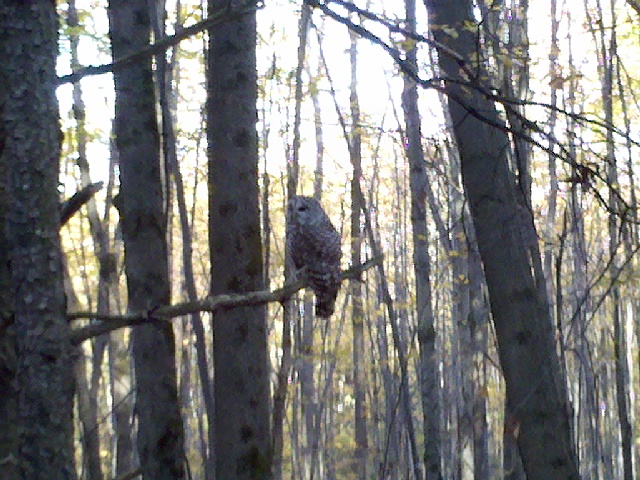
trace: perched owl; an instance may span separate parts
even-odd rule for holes
[[[340,266],[341,254],[341,237],[318,201],[311,197],[295,196],[290,199],[287,210],[287,244],[290,257],[296,269],[302,270],[316,296],[316,316],[327,318],[334,312],[336,298],[340,288],[341,272]]]

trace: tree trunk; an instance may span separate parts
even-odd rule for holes
[[[614,334],[613,338],[615,365],[615,393],[620,429],[623,479],[628,480],[633,480],[633,433],[629,413],[627,388],[629,371],[627,357],[626,330],[622,312],[621,291],[619,283],[615,282],[611,287],[613,324]],[[621,211],[616,191],[619,185],[617,163],[612,127],[606,130],[606,148],[607,182],[609,186],[609,197],[608,202],[609,212],[609,253],[613,260],[612,270],[614,275],[619,275],[620,261],[615,259],[620,241],[618,220],[616,212]],[[613,115],[613,88],[614,62],[617,57],[616,30],[615,12],[613,12],[613,27],[610,34],[609,47],[605,46],[604,38],[601,46],[603,65],[602,92],[605,121],[608,125],[614,126]]]
[[[300,381],[301,385],[302,402],[305,419],[305,426],[309,465],[308,470],[310,480],[323,478],[320,467],[319,459],[321,435],[320,424],[320,409],[314,376],[315,350],[314,342],[315,338],[314,326],[313,295],[308,288],[305,297],[305,306],[300,347],[301,353]],[[314,174],[314,198],[321,203],[323,187],[323,169],[324,153],[323,130],[320,101],[318,91],[314,89],[310,92],[314,110],[314,118],[316,153],[316,164]],[[303,10],[310,7],[305,3]]]
[[[17,402],[18,392],[15,377],[17,364],[15,338],[13,289],[8,260],[8,252],[6,248],[0,248],[0,391],[4,393],[0,397],[0,425],[4,426],[0,430],[0,459],[4,459],[3,468],[0,469],[0,480],[13,480],[18,478],[18,445]],[[7,245],[7,241],[5,233],[6,217],[6,181],[4,160],[0,155],[0,244]],[[4,135],[0,130],[0,145],[4,144]]]
[[[213,28],[209,33],[208,82],[207,116],[208,120],[209,190],[209,240],[211,260],[211,294],[236,293],[262,289],[264,282],[260,227],[256,122],[256,16],[253,12]],[[270,399],[265,306],[239,308],[215,312],[213,332],[215,399],[216,476],[219,480],[271,479],[271,443],[269,409]],[[224,6],[226,2],[214,1],[209,4],[210,13]],[[232,8],[241,2],[232,2]]]
[[[103,480],[103,475],[100,457],[100,439],[98,421],[98,392],[102,370],[102,363],[109,335],[103,335],[92,340],[92,361],[91,378],[87,380],[85,361],[81,354],[76,364],[77,376],[78,411],[83,427],[82,439],[83,443],[83,453],[87,478],[93,480]],[[92,198],[87,204],[90,228],[97,258],[100,264],[99,275],[97,311],[102,314],[109,314],[109,290],[114,279],[115,265],[108,250],[108,241],[105,227],[101,224],[96,207],[95,202]],[[80,171],[82,187],[88,187],[91,183],[86,149],[87,145],[87,135],[85,119],[85,105],[83,100],[81,83],[73,83],[73,112],[76,123],[76,138],[78,153],[77,165]],[[69,0],[68,5],[68,15],[67,20],[70,30],[71,67],[74,71],[79,68],[78,53],[79,39],[78,28],[80,24],[75,0]]]
[[[9,253],[7,248],[0,248],[0,389],[3,393],[0,397],[0,425],[4,425],[0,430],[0,459],[4,459],[4,468],[0,468],[0,480],[12,480],[18,478],[19,473],[17,464],[18,452],[18,438],[17,407],[18,392],[15,380],[17,364],[17,358],[14,319],[14,304],[12,280],[9,262]],[[0,118],[0,174],[0,245],[8,245],[6,234],[7,210],[9,203],[7,192],[8,170],[5,160],[2,156],[2,146],[6,141],[6,135],[4,129],[4,120]],[[5,88],[0,94],[9,92]],[[4,101],[3,97],[0,104]]]
[[[441,449],[440,440],[440,398],[438,372],[438,361],[436,357],[436,332],[431,302],[431,261],[428,249],[428,233],[426,205],[426,186],[428,181],[422,143],[417,86],[413,80],[405,76],[402,104],[406,126],[406,153],[410,168],[411,208],[411,220],[413,235],[413,258],[416,287],[416,309],[418,340],[420,348],[419,374],[423,413],[424,451],[423,455],[426,480],[438,480],[442,478],[440,454]],[[416,0],[405,0],[405,8],[408,30],[414,32],[416,27]],[[413,68],[417,68],[417,59],[416,48],[412,47],[406,52],[407,60]]]
[[[517,441],[528,478],[561,479],[579,479],[577,461],[571,439],[567,397],[554,344],[552,327],[545,290],[538,288],[532,274],[532,264],[537,260],[529,256],[522,233],[514,183],[508,162],[509,138],[499,127],[502,123],[493,103],[476,90],[460,85],[466,82],[460,62],[440,49],[439,64],[443,75],[454,81],[444,83],[461,160],[463,180],[475,225],[480,253],[483,260],[498,342],[501,363],[507,386],[507,400],[518,427]],[[455,51],[471,65],[477,48],[475,32],[470,32],[469,25],[476,25],[470,1],[464,0],[445,2],[425,0],[431,19],[435,39]],[[480,78],[485,78],[482,67],[474,65],[481,73]],[[455,31],[455,35],[448,35],[449,28]]]
[[[0,84],[4,86],[0,92],[0,161],[3,177],[0,181],[6,196],[6,218],[2,228],[6,234],[7,262],[2,263],[2,269],[10,263],[10,278],[4,270],[3,279],[13,296],[15,337],[17,354],[15,378],[10,380],[13,349],[10,335],[3,336],[3,353],[11,356],[3,364],[2,382],[13,381],[17,389],[17,418],[11,386],[7,390],[8,396],[3,401],[15,430],[9,427],[3,437],[3,454],[8,451],[11,456],[6,457],[9,473],[15,466],[16,452],[20,476],[31,479],[75,479],[72,414],[73,402],[73,371],[63,284],[63,275],[58,230],[60,225],[58,191],[60,137],[57,100],[55,95],[58,20],[54,2],[3,2],[0,6]],[[2,301],[2,320],[11,316],[10,302]],[[14,450],[16,430],[19,435],[18,451]]]
[[[159,141],[151,58],[114,73],[116,94],[115,130],[120,170],[120,193],[114,201],[120,213],[125,250],[125,269],[127,277],[128,309],[132,312],[151,311],[156,307],[170,303],[170,291],[166,229],[159,151]],[[138,419],[138,451],[144,478],[158,480],[184,478],[184,459],[183,429],[178,400],[173,326],[168,323],[154,323],[133,328],[132,339],[136,386],[136,411]],[[148,46],[150,38],[150,18],[148,1],[109,0],[110,33],[114,60]]]
[[[354,398],[355,446],[355,454],[353,464],[353,471],[357,480],[365,480],[367,476],[367,453],[368,449],[367,428],[365,409],[365,377],[364,315],[361,282],[352,280],[350,283],[352,306],[353,351]],[[359,191],[359,183],[362,175],[361,164],[361,149],[360,114],[357,90],[357,36],[351,31],[350,61],[351,69],[350,98],[351,118],[350,152],[353,169],[351,191],[351,264],[355,265],[360,263],[361,249],[361,209]]]
[[[129,343],[125,330],[119,330],[111,333],[109,347],[109,365],[110,391],[114,406],[112,424],[115,448],[114,457],[114,476],[119,477],[130,473],[135,468],[134,457],[133,424],[134,410],[134,404],[132,396],[132,374],[130,366]]]

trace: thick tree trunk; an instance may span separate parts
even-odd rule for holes
[[[460,61],[440,50],[439,63],[442,75],[453,80],[445,83],[449,106],[461,159],[463,179],[476,229],[480,253],[483,260],[498,342],[501,363],[507,386],[507,400],[518,427],[517,439],[524,466],[530,479],[579,479],[578,467],[570,432],[568,401],[553,340],[553,332],[545,291],[538,288],[532,274],[532,264],[536,259],[530,258],[522,234],[521,213],[518,208],[514,182],[508,163],[509,140],[504,131],[486,122],[502,125],[494,104],[474,89],[459,85],[468,80],[462,76]],[[468,27],[475,24],[471,1],[465,0],[443,2],[424,0],[430,14],[435,39],[461,55],[474,72],[483,70],[471,62],[477,53],[476,36]],[[455,31],[455,36],[446,32]]]
[[[159,152],[159,138],[156,115],[156,106],[150,58],[114,73],[116,96],[115,130],[120,170],[120,193],[114,202],[119,210],[125,247],[125,267],[127,280],[129,312],[151,311],[154,307],[170,303],[170,290],[166,236],[166,217],[164,209]],[[136,386],[136,411],[138,419],[138,451],[144,478],[158,480],[184,478],[184,465],[183,427],[178,403],[173,326],[165,322],[134,327],[132,338]],[[117,59],[147,46],[150,38],[150,19],[148,1],[110,0],[109,5],[110,34],[112,43],[113,57]]]
[[[17,358],[15,365],[15,378],[11,379],[13,348],[10,335],[3,336],[3,353],[11,355],[4,362],[1,375],[3,383],[9,379],[17,389],[17,397],[11,397],[12,387],[8,386],[3,402],[10,419],[2,447],[9,472],[15,467],[16,452],[20,476],[31,479],[74,479],[76,475],[74,465],[72,413],[73,399],[73,372],[64,294],[59,238],[59,214],[58,185],[60,138],[57,103],[55,94],[58,20],[53,2],[1,2],[0,7],[0,113],[0,161],[3,177],[0,182],[6,194],[6,217],[2,227],[7,236],[5,246],[8,255],[1,268],[11,265],[10,277],[3,271],[2,278],[14,299],[14,321]],[[6,300],[2,302],[2,320],[11,317],[11,306]],[[19,436],[18,451],[14,451],[16,430]]]
[[[211,260],[211,294],[246,292],[263,288],[263,264],[260,227],[256,122],[256,14],[248,13],[241,18],[213,28],[210,32],[208,66],[208,96],[207,103],[209,171],[209,240]],[[214,333],[216,473],[218,479],[254,480],[271,478],[271,445],[269,409],[270,400],[265,307],[241,307],[215,313],[214,320]],[[210,13],[223,6],[226,2],[214,1],[209,4]]]

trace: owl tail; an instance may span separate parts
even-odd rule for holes
[[[316,300],[315,313],[317,317],[324,318],[328,318],[334,313],[337,294],[332,295],[322,294],[316,296]]]

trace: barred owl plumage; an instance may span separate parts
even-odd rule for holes
[[[341,237],[318,201],[311,197],[299,196],[293,196],[289,202],[287,210],[287,244],[290,257],[296,269],[303,270],[316,297],[316,316],[327,318],[334,312],[336,299],[340,287],[341,273],[340,265],[341,255]]]

